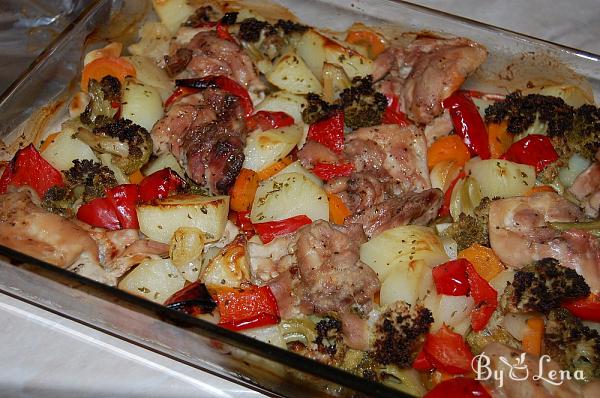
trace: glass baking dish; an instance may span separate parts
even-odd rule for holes
[[[393,389],[311,360],[290,352],[169,309],[79,276],[4,247],[0,246],[0,292],[179,361],[273,396],[353,396],[357,393],[370,396],[393,397],[408,396]],[[505,92],[527,84],[542,85],[570,83],[580,86],[597,97],[600,92],[600,56],[568,48],[400,1],[378,0],[339,0],[321,1],[278,0],[302,20],[316,26],[340,30],[357,21],[380,26],[397,26],[403,31],[429,30],[468,37],[486,45],[491,55],[480,71],[467,82],[470,87],[497,92]],[[112,34],[105,23],[110,16],[112,7],[113,26],[123,38],[134,38],[136,23],[147,17],[148,3],[140,1],[127,1],[91,0],[79,17],[67,27],[10,88],[0,98],[0,160],[9,160],[18,145],[22,145],[21,133],[34,129],[39,135],[51,127],[55,117],[63,112],[67,97],[74,92],[76,79],[85,49]]]

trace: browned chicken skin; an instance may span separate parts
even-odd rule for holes
[[[520,268],[533,262],[548,257],[557,259],[564,266],[574,269],[585,278],[592,291],[596,292],[600,291],[600,244],[596,238],[584,231],[578,231],[574,230],[561,232],[548,226],[548,222],[575,222],[583,219],[583,214],[579,208],[556,193],[542,192],[526,197],[516,197],[491,201],[489,215],[489,233],[491,247],[503,263],[512,268]]]
[[[419,192],[431,188],[426,160],[427,145],[422,130],[415,126],[381,125],[372,127],[358,129],[349,136],[344,151],[345,159],[353,163],[356,172],[348,177],[342,177],[331,180],[325,188],[328,192],[338,194],[353,213],[362,211],[389,198],[412,192]]]
[[[109,231],[99,228],[94,228],[76,220],[71,220],[44,210],[36,204],[37,198],[28,192],[23,190],[0,195],[0,244],[50,263],[104,283],[115,285],[118,278],[133,266],[151,256],[168,253],[168,246],[157,242],[141,239],[138,230],[127,230]]]
[[[249,55],[237,44],[225,39],[219,38],[214,30],[207,30],[201,29],[182,47],[176,45],[171,54],[165,58],[166,67],[172,76],[179,78],[199,78],[214,75],[221,75],[229,77],[250,89],[259,90],[264,89],[264,85],[261,81]]]
[[[349,311],[351,306],[360,305],[367,313],[370,309],[375,292],[380,289],[380,282],[374,271],[360,260],[359,251],[359,245],[365,242],[366,238],[360,225],[356,224],[345,226],[332,225],[325,221],[319,220],[298,230],[298,240],[296,249],[297,263],[301,282],[302,304],[306,309],[306,313],[326,314],[331,311],[342,313]]]
[[[596,162],[590,166],[576,178],[573,184],[569,189],[569,192],[580,201],[585,213],[588,217],[595,218],[599,217],[600,205],[600,162]]]
[[[412,120],[420,124],[427,124],[442,112],[441,102],[447,98],[463,84],[467,76],[474,72],[485,60],[487,56],[487,51],[483,46],[464,38],[442,38],[430,36],[421,36],[404,48],[391,46],[379,56],[375,62],[374,80],[384,79],[378,84],[383,92],[397,95],[401,102],[402,108]]]
[[[63,268],[68,268],[81,257],[85,256],[92,261],[98,261],[98,249],[94,241],[85,230],[68,219],[46,211],[35,204],[30,194],[24,190],[0,195],[0,244]]]
[[[164,117],[156,123],[151,133],[156,155],[170,151],[185,168],[189,177],[198,184],[208,187],[213,194],[225,194],[237,177],[244,161],[245,127],[243,111],[236,97],[222,90],[209,88],[198,94],[185,98],[172,106]]]
[[[346,224],[358,223],[362,225],[366,235],[369,239],[382,232],[389,229],[404,225],[426,225],[437,217],[438,212],[443,200],[443,194],[441,190],[437,189],[431,189],[417,193],[408,193],[404,195],[391,198],[349,216],[345,220]]]

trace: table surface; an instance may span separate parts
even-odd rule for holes
[[[230,382],[174,361],[6,296],[0,294],[0,359],[3,365],[0,371],[0,383],[3,397],[166,397],[256,397],[261,395]],[[453,0],[411,0],[416,3],[580,49],[600,54],[600,0],[587,0],[554,1],[550,0]]]

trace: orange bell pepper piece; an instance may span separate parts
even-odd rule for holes
[[[438,163],[442,161],[452,161],[462,167],[470,158],[470,153],[466,145],[464,144],[462,139],[457,135],[451,135],[449,136],[443,137],[437,140],[428,148],[427,159],[429,169],[431,169]]]
[[[122,84],[127,76],[136,77],[136,69],[130,62],[123,58],[119,57],[109,57],[111,56],[97,59],[91,62],[85,66],[82,72],[81,85],[82,91],[87,92],[88,90],[88,83],[90,79],[100,81],[104,76],[110,76],[116,77]]]
[[[274,164],[267,167],[257,172],[258,178],[260,182],[276,174],[294,161],[291,156],[287,156]]]
[[[487,281],[489,281],[502,271],[504,270],[504,267],[497,255],[496,255],[492,249],[478,244],[473,244],[473,245],[459,252],[457,257],[467,259],[472,264],[479,275]]]
[[[255,171],[243,168],[238,176],[230,193],[230,209],[236,211],[241,212],[250,210],[258,187],[259,181],[258,175]]]
[[[384,39],[379,35],[372,31],[367,30],[363,31],[349,31],[346,37],[345,41],[351,44],[361,45],[367,47],[369,54],[370,58],[375,58],[384,51],[386,47],[386,43]]]
[[[493,123],[487,125],[489,139],[489,143],[491,158],[499,158],[509,149],[513,142],[513,137],[507,130],[508,123],[504,120],[501,124]]]
[[[334,194],[328,194],[329,206],[329,215],[330,221],[336,224],[343,224],[346,217],[351,214],[351,213],[340,197]]]
[[[527,325],[525,333],[523,334],[522,345],[523,350],[528,353],[539,356],[541,352],[542,339],[544,334],[544,319],[541,317],[534,317],[527,320]]]
[[[524,196],[530,196],[536,193],[541,192],[555,192],[555,191],[551,186],[545,185],[540,185],[542,186],[537,186],[532,188],[524,194],[526,195]]]
[[[136,170],[136,171],[128,176],[130,183],[135,184],[139,184],[144,178],[140,170]]]

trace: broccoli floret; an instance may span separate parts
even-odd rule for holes
[[[491,200],[486,196],[474,210],[474,215],[460,214],[458,220],[443,231],[442,236],[448,237],[454,239],[457,243],[459,251],[467,248],[476,243],[488,247],[490,246],[488,226],[489,214],[489,207]]]
[[[538,94],[530,94],[523,97],[519,90],[508,95],[504,101],[499,101],[488,107],[485,111],[485,116],[486,122],[500,123],[506,120],[508,123],[507,131],[513,134],[518,134],[524,131],[534,123],[537,117],[542,122],[546,123],[548,128],[548,134],[551,136],[560,135],[572,126],[573,120],[573,108],[567,104],[559,97],[546,96]]]
[[[255,42],[259,41],[261,34],[262,30],[270,26],[268,22],[264,21],[260,21],[254,18],[247,18],[241,22],[238,34],[241,39],[247,42]]]
[[[331,317],[326,317],[318,322],[315,327],[317,334],[315,341],[320,352],[329,354],[330,356],[334,356],[337,352],[337,346],[341,339],[341,333],[342,325],[341,321]]]
[[[67,187],[53,186],[45,192],[42,202],[42,207],[48,211],[65,217],[69,217],[73,215],[72,209],[77,197],[74,195],[72,190]]]
[[[562,368],[573,372],[577,371],[583,374],[583,378],[585,382],[589,382],[593,378],[600,377],[600,336],[597,331],[590,328],[582,324],[580,320],[572,315],[565,309],[560,308],[550,311],[546,325],[544,340],[546,353],[560,364]]]
[[[313,93],[306,94],[307,105],[303,111],[302,114],[303,121],[307,124],[312,124],[328,117],[335,111],[340,109],[339,105],[329,103],[325,101],[318,95]]]
[[[150,135],[146,129],[126,119],[120,119],[95,128],[91,131],[84,129],[78,129],[76,136],[100,153],[110,153],[113,157],[113,163],[126,174],[129,175],[142,167],[149,159],[152,153],[153,147],[153,143]]]
[[[547,133],[561,158],[552,165],[563,166],[575,152],[594,162],[595,155],[600,148],[600,108],[587,104],[576,109],[565,103],[561,98],[536,94],[524,96],[518,91],[508,95],[504,101],[497,102],[485,110],[485,117],[487,122],[499,123],[506,120],[508,124],[507,131],[514,134],[518,134],[524,132],[535,122],[536,118],[547,125]],[[557,173],[556,166],[541,178],[547,182],[556,177]]]
[[[430,310],[418,305],[411,307],[411,305],[401,301],[398,301],[387,309],[381,316],[376,325],[376,339],[374,345],[374,357],[377,362],[384,365],[389,364],[394,364],[400,367],[406,368],[411,366],[424,340],[425,334],[429,331],[430,327],[434,320]]]
[[[574,117],[573,128],[566,131],[564,138],[566,142],[566,147],[570,153],[563,154],[563,156],[571,156],[574,152],[592,161],[595,161],[595,156],[600,148],[600,108],[592,105],[583,105],[575,111]]]
[[[118,112],[121,101],[121,84],[119,80],[112,76],[106,76],[99,82],[91,78],[88,83],[88,92],[90,97],[90,101],[83,112],[80,116],[80,121],[84,124],[93,127],[101,126],[105,124],[113,121],[115,116]]]
[[[238,12],[229,12],[224,14],[220,21],[224,25],[232,25],[236,23],[238,15]]]
[[[74,160],[73,165],[69,170],[65,172],[66,181],[71,190],[77,195],[81,189],[83,191],[81,195],[84,201],[88,201],[97,198],[103,197],[107,188],[114,187],[117,183],[113,172],[109,168],[91,160],[83,159],[85,160]]]
[[[561,266],[556,259],[545,258],[516,272],[512,284],[508,285],[503,294],[501,300],[503,308],[510,312],[530,312],[534,311],[546,313],[552,309],[559,307],[561,302],[565,300],[585,297],[590,294],[590,289],[582,276],[572,269]]]
[[[293,22],[294,21],[279,19],[274,26],[277,29],[281,30],[285,34],[299,33],[303,33],[308,30],[308,26]]]
[[[364,77],[355,77],[352,82],[352,86],[344,90],[340,93],[340,98],[344,114],[345,125],[350,128],[355,129],[362,127],[368,127],[381,124],[383,118],[383,114],[387,106],[387,98],[382,94],[374,90],[372,86],[373,82],[372,75]]]

